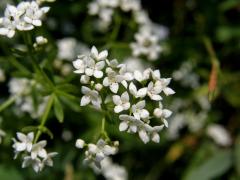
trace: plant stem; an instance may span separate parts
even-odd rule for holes
[[[17,97],[18,96],[10,96],[7,101],[6,101],[2,104],[0,106],[0,112],[7,108],[8,107],[13,103],[14,103]]]
[[[212,101],[214,97],[215,91],[217,87],[218,77],[220,69],[220,64],[215,52],[215,51],[211,42],[209,38],[205,37],[203,37],[203,42],[207,51],[209,54],[212,66],[211,72],[209,78],[209,90],[208,94],[209,98],[209,101]]]
[[[53,104],[54,96],[56,95],[52,94],[51,95],[48,100],[47,104],[42,117],[41,120],[41,124],[39,125],[37,133],[35,137],[34,143],[36,143],[43,131],[44,127],[45,124],[48,117],[50,111]]]
[[[101,133],[105,133],[105,120],[106,122],[105,116],[102,120]]]
[[[44,72],[37,62],[37,60],[34,55],[34,51],[33,49],[31,37],[29,33],[25,33],[24,31],[23,36],[24,41],[28,48],[28,50],[30,57],[31,62],[33,66],[37,73],[41,75],[44,80],[45,80],[47,84],[48,83],[50,87],[54,88],[54,84],[52,82]]]

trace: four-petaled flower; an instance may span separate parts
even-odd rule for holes
[[[115,113],[118,113],[124,110],[128,110],[130,108],[129,95],[127,91],[125,91],[121,96],[121,97],[117,95],[114,95],[113,97],[113,101],[115,105],[116,105],[114,109]]]
[[[96,90],[92,90],[89,88],[85,86],[82,86],[82,92],[84,95],[81,100],[81,106],[85,106],[89,104],[91,102],[94,107],[99,108],[100,108],[101,102],[102,102],[101,97],[100,97],[98,92]]]

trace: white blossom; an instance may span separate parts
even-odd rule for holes
[[[87,62],[87,66],[85,70],[86,75],[89,76],[93,76],[97,78],[101,78],[103,77],[103,73],[102,70],[105,66],[105,62],[104,61],[100,61],[96,63],[93,59],[89,59]]]
[[[47,38],[46,38],[42,36],[37,36],[36,39],[36,41],[33,45],[36,49],[37,47],[48,43],[48,42]]]
[[[149,116],[149,112],[145,109],[144,108],[146,103],[143,99],[143,101],[140,101],[136,104],[132,105],[132,112],[135,118],[140,120],[141,119],[147,119]]]
[[[78,139],[76,142],[75,146],[78,148],[82,149],[84,147],[85,143],[85,141],[81,139]]]
[[[134,83],[131,82],[129,86],[129,90],[132,95],[136,98],[140,98],[138,97],[142,98],[146,96],[147,92],[147,88],[145,88],[145,87],[138,90],[137,89],[137,88]]]
[[[31,152],[30,151],[32,150],[33,142],[34,134],[35,133],[31,132],[26,135],[22,133],[18,132],[17,133],[17,139],[20,141],[17,141],[14,137],[13,140],[14,142],[13,147],[15,151],[16,155],[20,152],[25,151]]]
[[[31,158],[34,159],[37,157],[45,158],[47,157],[47,153],[45,149],[43,148],[46,146],[47,142],[45,141],[41,141],[37,143],[32,146],[31,153]]]
[[[143,124],[143,122],[138,119],[135,118],[135,117],[123,114],[119,116],[119,118],[122,122],[120,123],[119,128],[120,131],[124,131],[128,130],[128,132],[132,133],[136,133],[138,129],[138,126]]]
[[[156,82],[156,85],[162,88],[162,90],[165,94],[165,95],[169,96],[170,95],[175,94],[175,91],[174,91],[170,88],[168,86],[171,80],[171,78],[162,78],[161,80]]]
[[[160,85],[156,82],[155,85],[152,81],[148,84],[147,89],[147,94],[151,99],[155,101],[159,101],[163,99],[162,98],[159,94],[162,92],[162,86]]]
[[[101,172],[106,179],[109,180],[127,180],[127,176],[128,176],[126,169],[124,167],[114,163],[112,161],[109,157],[106,157],[103,161],[102,159],[101,165],[102,169],[101,167]]]
[[[84,163],[88,164],[94,168],[98,169],[99,171],[101,168],[101,164],[102,160],[103,160],[110,155],[112,155],[116,154],[118,150],[116,145],[111,146],[104,141],[103,139],[99,139],[96,145],[91,143],[86,145],[87,146],[87,150],[85,152],[85,156]]]
[[[141,5],[139,0],[121,0],[120,3],[120,8],[124,11],[128,12],[129,11],[138,11],[140,9]]]
[[[106,59],[108,55],[108,51],[106,50],[102,50],[104,51],[98,52],[98,51],[94,45],[91,50],[91,54],[90,55],[93,59],[97,61],[101,61]]]
[[[32,159],[31,156],[25,156],[22,164],[22,168],[25,168],[31,165],[36,173],[39,173],[37,172],[41,171],[42,167],[42,163],[40,159],[38,158]]]
[[[99,108],[100,108],[100,106],[102,102],[101,97],[100,97],[98,92],[96,90],[92,90],[85,86],[82,86],[82,92],[84,95],[81,100],[81,106],[85,106],[89,104],[91,102],[94,107]]]
[[[167,118],[168,118],[170,117],[172,113],[171,111],[167,109],[163,109],[162,104],[163,103],[159,102],[159,108],[155,108],[153,113],[155,117],[160,118],[161,118],[161,119],[166,127],[168,127],[168,123]]]
[[[162,50],[161,46],[158,45],[159,37],[154,34],[148,26],[144,26],[140,28],[139,32],[135,34],[135,38],[136,42],[131,43],[130,46],[131,47],[133,56],[139,57],[138,56],[142,55],[146,56],[149,60],[156,60],[159,56],[159,55]]]
[[[116,105],[114,109],[115,113],[119,113],[124,110],[128,110],[130,108],[129,97],[128,93],[126,90],[121,96],[115,95],[113,97],[113,101],[115,105]]]
[[[44,15],[45,14],[49,11],[49,7],[44,7],[40,8],[38,4],[34,1],[31,2],[21,2],[16,6],[11,5],[7,5],[7,6],[4,13],[4,17],[0,18],[0,34],[6,36],[10,38],[12,38],[15,34],[16,29],[20,31],[28,31],[34,29],[34,26],[39,26],[43,25],[41,20]]]
[[[42,160],[42,166],[41,171],[43,169],[44,165],[51,166],[52,167],[53,166],[53,162],[52,158],[56,156],[58,153],[56,152],[50,152],[52,153],[48,153],[46,157]]]
[[[34,135],[34,134],[35,133],[31,132],[26,135],[23,134],[18,132],[17,135],[18,140],[20,140],[20,142],[19,142],[13,138],[14,143],[13,146],[13,147],[15,151],[15,155],[14,160],[20,152],[21,153],[23,157],[22,168],[24,168],[31,165],[33,168],[35,172],[37,172],[42,171],[42,170],[46,164],[48,166],[53,166],[52,156],[53,157],[57,155],[57,153],[56,152],[48,153],[47,152],[44,148],[46,146],[47,142],[44,140],[40,141],[36,143],[33,143]]]
[[[124,77],[116,73],[115,71],[111,70],[107,72],[107,77],[105,77],[103,81],[103,85],[107,87],[109,86],[110,90],[114,93],[117,93],[119,88],[119,84],[118,83],[122,82],[124,79]]]
[[[212,124],[208,126],[206,131],[207,135],[213,139],[217,144],[223,146],[227,146],[231,145],[232,141],[229,133],[224,127],[218,124]]]

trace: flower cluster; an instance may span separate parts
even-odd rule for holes
[[[110,102],[115,106],[113,111],[117,114],[119,114],[119,118],[121,122],[119,126],[119,131],[126,131],[130,133],[138,133],[141,139],[145,144],[151,140],[158,143],[160,139],[158,132],[162,130],[164,126],[168,127],[167,118],[171,115],[171,111],[163,108],[162,102],[163,98],[161,94],[170,95],[176,93],[168,86],[172,78],[161,78],[159,70],[153,70],[149,68],[140,73],[140,71],[128,72],[125,64],[119,64],[116,59],[109,61],[107,58],[109,52],[105,50],[99,53],[96,47],[92,47],[91,52],[89,56],[83,55],[78,56],[78,59],[73,62],[73,65],[76,70],[74,72],[80,75],[80,80],[83,85],[82,90],[83,95],[81,99],[81,106],[85,106],[89,104],[98,109],[109,110],[106,106],[108,106]],[[163,122],[163,125],[159,125],[153,126],[150,124],[153,119],[158,123]]]
[[[138,24],[138,32],[134,35],[136,42],[129,43],[132,50],[132,55],[135,57],[140,57],[142,56],[152,61],[158,59],[159,56],[163,49],[159,44],[160,40],[165,39],[168,34],[168,32],[165,27],[154,24],[150,19],[147,12],[143,9],[139,0],[95,0],[89,4],[89,15],[98,15],[100,21],[99,26],[103,29],[108,28],[111,23],[113,18],[114,12],[118,9],[123,12],[130,12],[134,21]]]
[[[85,156],[84,163],[90,165],[93,169],[98,170],[100,171],[102,167],[101,166],[101,162],[106,158],[111,155],[113,155],[117,153],[118,149],[118,145],[119,145],[118,141],[113,142],[112,145],[110,145],[105,141],[103,139],[99,139],[97,143],[95,144],[91,144],[93,143],[86,144],[82,139],[78,139],[76,142],[76,147],[81,149],[85,147],[88,149],[85,152]]]
[[[48,153],[47,152],[44,147],[47,145],[47,141],[43,140],[36,143],[33,143],[34,138],[34,134],[35,133],[31,132],[26,135],[22,133],[18,132],[17,135],[17,141],[14,137],[13,140],[14,142],[13,147],[15,152],[15,156],[14,159],[16,159],[20,153],[23,155],[23,159],[22,168],[24,168],[30,165],[32,166],[35,172],[38,172],[43,170],[44,166],[53,166],[53,162],[52,157],[56,156],[57,154],[56,152]]]
[[[44,7],[40,8],[38,3],[35,1],[31,1],[33,2],[20,2],[17,6],[9,5],[6,8],[4,13],[4,17],[0,18],[0,35],[3,35],[8,37],[11,38],[15,35],[15,31],[17,30],[22,31],[28,31],[34,29],[35,26],[39,26],[43,25],[41,20],[44,15],[45,14],[49,11],[49,7]]]
[[[15,105],[16,104],[19,108],[20,110],[20,114],[22,112],[26,112],[30,114],[32,118],[37,118],[41,116],[45,108],[47,100],[48,100],[48,96],[45,97],[39,96],[36,98],[33,97],[34,92],[38,91],[38,93],[41,91],[42,87],[40,84],[36,83],[36,81],[27,79],[28,78],[12,78],[9,83],[9,91],[12,97],[16,97]],[[36,103],[37,101],[37,106],[35,105]],[[35,100],[36,102],[33,101]]]
[[[138,30],[140,31],[136,33],[134,37],[135,37],[136,42],[132,42],[130,45],[130,46],[132,50],[132,55],[136,57],[143,56],[147,57],[147,59],[152,60],[156,60],[159,56],[160,52],[162,51],[162,47],[160,46],[159,45],[159,37],[155,34],[152,31],[151,27],[149,26],[143,26]]]
[[[89,9],[88,13],[91,15],[96,15],[98,16],[100,20],[99,25],[104,28],[107,28],[111,23],[113,18],[114,10],[115,12],[118,7],[121,11],[126,12],[132,12],[139,11],[141,6],[140,1],[138,0],[99,0],[95,0],[88,5]]]

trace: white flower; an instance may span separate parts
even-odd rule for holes
[[[113,70],[109,70],[107,73],[107,77],[105,77],[103,81],[103,85],[107,87],[109,86],[110,90],[114,93],[117,93],[119,88],[119,84],[118,83],[122,82],[124,80],[123,76],[119,75],[114,71]]]
[[[125,168],[124,167],[114,163],[112,161],[109,157],[106,157],[101,163],[101,171],[103,175],[106,179],[107,180],[127,180],[127,172]]]
[[[141,119],[145,119],[149,118],[149,112],[145,109],[144,109],[146,102],[145,104],[145,100],[141,101],[137,102],[139,103],[133,105],[132,108],[132,112],[135,118],[140,120]]]
[[[113,97],[113,101],[115,105],[116,105],[114,109],[115,113],[118,113],[124,110],[128,110],[130,107],[129,99],[129,95],[126,90],[121,96],[121,97],[117,95],[114,95]]]
[[[0,145],[2,142],[2,137],[3,137],[7,134],[2,130],[0,128]]]
[[[36,173],[39,173],[37,172],[41,171],[43,165],[40,159],[38,158],[32,159],[31,156],[25,156],[22,164],[22,168],[24,168],[30,165],[32,165],[33,168]]]
[[[150,74],[152,70],[149,68],[147,69],[142,72],[138,70],[134,71],[134,78],[139,82],[141,82],[149,79],[150,78]]]
[[[93,59],[97,61],[101,61],[106,59],[108,55],[108,51],[106,50],[100,52],[100,54],[94,45],[91,50],[91,54],[90,55]]]
[[[143,124],[143,122],[135,118],[135,117],[123,114],[124,115],[120,115],[119,118],[122,122],[120,123],[119,128],[120,131],[124,131],[128,130],[128,132],[132,133],[136,133],[138,129],[138,126]]]
[[[85,143],[85,141],[81,139],[78,139],[76,142],[75,146],[78,148],[82,149],[84,147]]]
[[[43,45],[47,43],[48,41],[45,37],[41,36],[37,36],[36,39],[36,43],[34,43],[34,46]]]
[[[162,78],[162,79],[156,82],[155,86],[157,86],[162,89],[162,90],[165,94],[166,95],[168,96],[169,95],[175,94],[175,90],[174,92],[171,88],[167,87],[170,83],[171,79],[172,78]]]
[[[105,67],[105,63],[104,61],[100,61],[96,63],[93,59],[90,58],[87,62],[87,66],[85,70],[86,75],[89,76],[93,76],[97,78],[102,78],[103,76],[103,72],[101,70]]]
[[[159,101],[163,99],[162,98],[159,94],[160,94],[162,90],[162,86],[158,86],[160,85],[156,82],[155,84],[151,81],[148,85],[147,90],[147,94],[151,99],[155,101]]]
[[[103,87],[103,85],[99,83],[97,83],[96,85],[95,83],[95,88],[97,91],[101,91],[101,90]]]
[[[218,124],[212,124],[207,127],[207,135],[213,139],[216,143],[222,146],[229,146],[232,142],[229,132],[222,126]]]
[[[4,35],[10,38],[12,38],[15,34],[16,25],[15,27],[17,15],[18,14],[17,12],[17,8],[14,6],[10,5],[9,4],[5,10],[4,15],[5,15],[4,17],[0,19],[0,26],[1,24],[0,33],[2,35]]]
[[[66,37],[68,38],[64,38],[57,41],[58,53],[57,57],[60,59],[72,60],[76,55],[75,50],[77,47],[77,43],[76,39],[75,39],[71,37]],[[77,67],[76,69],[78,69]]]
[[[82,74],[84,73],[87,66],[87,62],[88,60],[86,56],[78,56],[78,59],[74,61],[73,60],[73,65],[76,70],[73,72],[78,74]]]
[[[9,91],[11,95],[19,95],[28,94],[30,92],[30,88],[28,87],[32,84],[31,83],[28,79],[24,78],[12,78],[9,83]]]
[[[41,20],[44,14],[48,12],[49,8],[50,7],[47,7],[39,8],[39,5],[34,1],[30,2],[20,2],[16,7],[12,5],[8,5],[6,9],[5,10],[4,16],[0,20],[0,34],[8,37],[11,38],[15,35],[15,30],[26,31],[32,30],[35,26],[41,26],[42,24]]]
[[[134,11],[134,19],[138,24],[142,25],[146,24],[150,24],[151,22],[151,21],[146,11],[142,10],[138,10],[140,11]]]
[[[124,11],[126,12],[131,11],[138,11],[141,7],[140,1],[138,0],[121,0],[120,3],[120,8]]]
[[[162,130],[164,126],[163,125],[159,126],[156,126],[152,127],[148,124],[145,123],[145,124],[140,127],[139,126],[139,130],[138,133],[140,138],[145,144],[149,142],[151,140],[156,143],[159,143],[160,141],[160,137],[158,133],[158,132]]]
[[[87,151],[85,151],[86,158],[85,156],[84,162],[89,164],[98,169],[101,169],[101,161],[105,158],[110,155],[116,154],[118,149],[117,148],[116,146],[111,146],[106,143],[103,139],[99,139],[97,143],[98,144],[88,144],[87,147]]]
[[[130,73],[131,77],[130,81],[131,80],[134,78],[133,75],[134,71],[139,70],[137,71],[143,72],[145,70],[146,64],[143,63],[141,59],[134,57],[129,57],[125,59],[124,58],[123,64],[124,62],[123,67],[126,69],[124,69],[126,73]]]
[[[32,1],[29,6],[26,10],[25,16],[24,17],[24,21],[35,26],[41,26],[42,24],[42,23],[41,19],[44,14],[48,12],[50,8],[48,7],[39,8],[39,5],[34,1]]]
[[[48,143],[44,140],[42,141],[41,141],[35,144],[33,144],[31,151],[31,158],[34,159],[38,157],[45,158],[47,157],[47,153],[45,149],[44,148],[46,145]]]
[[[136,98],[140,98],[138,97],[142,98],[146,96],[147,92],[147,88],[145,88],[145,87],[138,90],[137,89],[133,82],[131,82],[129,86],[129,89],[130,93]]]
[[[98,92],[96,90],[92,90],[87,87],[83,86],[82,87],[82,92],[84,95],[81,100],[81,106],[85,106],[89,104],[91,102],[94,107],[99,108],[100,108],[101,102],[102,102],[101,97],[100,97]]]
[[[32,149],[32,142],[34,137],[34,133],[32,132],[31,132],[26,135],[22,133],[18,132],[17,133],[17,139],[20,141],[17,141],[14,137],[13,140],[14,141],[13,148],[14,148],[16,153],[24,151],[26,151],[30,152]]]
[[[90,77],[86,75],[82,75],[80,79],[80,82],[83,84],[88,84],[90,81]]]
[[[48,153],[46,157],[42,160],[42,166],[41,171],[43,169],[44,165],[51,166],[52,167],[53,166],[53,162],[52,158],[56,156],[58,153],[56,152],[51,152],[53,153]]]
[[[170,117],[172,113],[170,110],[166,109],[162,109],[162,106],[160,102],[160,108],[155,108],[153,113],[155,117],[156,116],[157,118],[161,118],[165,126],[168,127],[168,123],[166,119]]]
[[[162,50],[161,46],[158,45],[159,37],[152,33],[151,28],[147,27],[149,26],[144,26],[142,27],[141,27],[139,32],[136,34],[135,35],[136,42],[130,44],[130,48],[131,46],[133,56],[137,56],[144,55],[150,60],[156,60],[159,56],[159,55]]]

